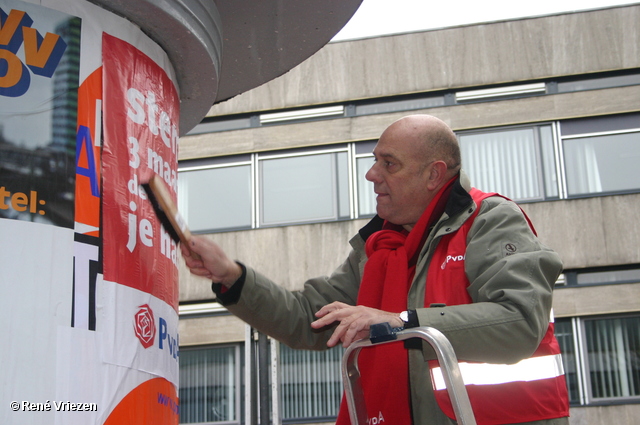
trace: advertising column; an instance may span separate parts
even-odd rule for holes
[[[140,184],[156,173],[176,199],[179,102],[173,69],[164,51],[129,21],[84,0],[0,0],[0,324],[6,332],[0,347],[0,424],[178,424],[178,293],[177,246],[159,222]]]

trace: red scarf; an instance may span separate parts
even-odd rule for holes
[[[455,176],[434,197],[412,230],[408,232],[400,226],[385,222],[382,229],[369,237],[366,243],[367,260],[358,296],[357,304],[391,312],[399,313],[407,309],[407,297],[415,271],[417,259],[431,227],[442,216]],[[362,350],[359,356],[358,364],[361,375],[361,380],[369,423],[384,423],[396,425],[412,425],[410,401],[408,358],[402,342],[396,342]],[[350,423],[344,396],[336,425],[346,425]]]

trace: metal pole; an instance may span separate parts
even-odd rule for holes
[[[271,397],[272,401],[271,405],[272,411],[272,421],[273,425],[281,425],[280,404],[280,400],[279,393],[280,387],[279,358],[280,346],[279,342],[274,339],[270,338],[271,358]]]
[[[269,353],[268,340],[266,334],[259,333],[258,340],[258,369],[259,391],[259,407],[260,425],[270,425],[269,380]]]
[[[245,375],[244,379],[245,383],[245,423],[249,425],[257,425],[257,411],[256,407],[257,397],[256,398],[257,392],[255,374],[256,367],[254,335],[254,331],[249,325],[245,325]]]

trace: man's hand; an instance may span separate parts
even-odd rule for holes
[[[235,261],[231,260],[219,246],[209,239],[201,236],[192,236],[187,246],[181,244],[181,251],[186,264],[192,274],[213,280],[213,282],[220,283],[227,287],[231,287],[242,274],[242,269]],[[195,257],[193,253],[199,254],[200,258]]]
[[[339,321],[339,324],[328,341],[327,346],[332,347],[336,345],[341,341],[345,348],[355,341],[369,336],[370,325],[387,322],[393,327],[399,327],[403,326],[403,322],[399,317],[399,313],[391,313],[363,306],[353,306],[338,302],[334,302],[321,308],[316,314],[317,320],[310,324],[315,329],[319,329]]]

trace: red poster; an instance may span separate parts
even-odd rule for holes
[[[179,100],[174,84],[163,69],[135,47],[115,37],[103,34],[103,83],[104,143],[102,156],[103,172],[102,176],[103,194],[102,218],[103,222],[104,279],[128,286],[150,294],[168,303],[177,311],[178,305],[178,277],[176,244],[160,224],[141,186],[154,172],[163,179],[176,201]]]

